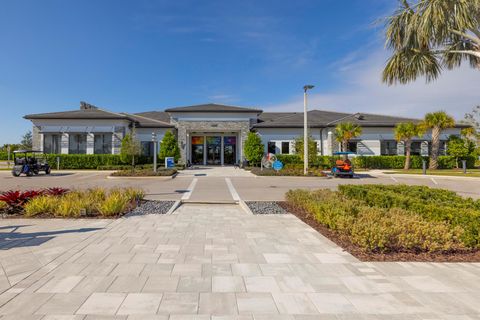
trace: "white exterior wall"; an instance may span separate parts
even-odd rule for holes
[[[260,135],[263,143],[265,147],[265,154],[268,150],[268,142],[275,142],[276,146],[276,153],[279,154],[281,153],[281,142],[290,142],[290,154],[294,154],[294,143],[297,138],[303,136],[303,128],[257,128],[256,130]],[[316,151],[320,152],[320,130],[315,128],[316,129],[310,129],[309,133],[317,143],[318,150]]]
[[[36,119],[32,121],[34,126],[39,127],[40,133],[39,132],[40,138],[39,138],[41,145],[40,147],[43,151],[43,133],[61,133],[61,154],[68,154],[69,150],[69,133],[87,133],[87,147],[86,154],[94,154],[94,132],[112,133],[113,139],[114,141],[117,134],[114,129],[125,128],[126,131],[130,122],[123,120],[95,119]],[[118,148],[115,148],[115,143],[112,143],[112,153],[115,154],[119,153]],[[118,140],[123,138],[123,136],[118,136]]]
[[[356,152],[360,155],[381,155],[381,140],[395,140],[394,133],[394,128],[382,127],[363,127],[361,136],[355,139],[358,143]],[[276,142],[276,152],[280,154],[281,148],[281,143],[285,141],[290,141],[293,143],[298,136],[303,136],[303,128],[257,128],[256,131],[262,136],[262,142],[265,146],[265,152],[267,152],[268,142]],[[326,128],[322,130],[318,128],[310,128],[310,134],[317,143],[319,155],[322,147],[321,140],[323,140],[323,155],[330,155],[334,152],[339,151],[340,146],[335,141],[334,132],[334,128]],[[431,139],[431,132],[427,132],[423,137],[414,139],[416,141],[426,141],[423,145],[422,154],[427,155],[428,151],[428,144]],[[461,128],[452,128],[443,131],[441,135],[441,140],[447,140],[450,135],[460,135]],[[290,154],[294,153],[294,149],[291,145]],[[331,138],[329,138],[329,131],[331,134]]]

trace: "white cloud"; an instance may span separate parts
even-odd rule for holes
[[[475,106],[480,104],[480,70],[473,69],[466,65],[453,71],[445,70],[437,81],[427,84],[422,78],[413,83],[406,85],[387,86],[381,82],[381,73],[387,57],[385,50],[375,52],[362,60],[352,62],[352,57],[358,58],[358,52],[355,52],[333,65],[341,84],[341,88],[326,92],[322,92],[322,83],[316,83],[316,87],[309,95],[309,108],[350,112],[361,112],[422,118],[426,112],[443,110],[460,119]],[[304,98],[300,95],[287,102],[271,106],[267,109],[283,111],[301,110]]]

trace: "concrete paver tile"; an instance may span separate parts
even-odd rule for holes
[[[280,313],[285,314],[317,314],[318,312],[315,307],[305,294],[301,293],[272,293],[273,298],[275,302]]]
[[[199,310],[200,314],[224,315],[229,314],[238,314],[236,299],[234,293],[200,293]]]
[[[162,298],[162,294],[158,293],[129,293],[121,305],[117,313],[119,315],[142,314],[156,314],[160,304]]]
[[[179,277],[159,276],[152,276],[147,279],[145,284],[141,292],[150,293],[173,292],[177,290],[178,283],[179,281]]]
[[[237,293],[236,296],[239,314],[255,314],[256,317],[259,314],[278,314],[278,310],[271,294],[269,293]]]
[[[127,294],[121,293],[93,293],[79,309],[76,313],[78,314],[101,315],[115,315],[118,309],[124,300]]]
[[[198,310],[199,298],[199,293],[164,293],[158,312],[160,314],[196,314]]]

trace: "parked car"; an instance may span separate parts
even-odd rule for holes
[[[47,162],[45,155],[42,151],[30,150],[17,150],[13,152],[14,158],[14,165],[12,169],[12,175],[16,177],[20,176],[22,174],[29,176],[36,175],[43,171],[47,175],[51,173],[51,168]]]

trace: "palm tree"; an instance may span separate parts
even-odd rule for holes
[[[383,81],[391,85],[398,82],[404,84],[415,80],[420,76],[425,76],[427,82],[434,80],[440,75],[442,69],[452,69],[460,66],[465,60],[474,68],[480,68],[480,0],[400,0],[400,7],[392,16],[387,18],[386,25],[386,35],[387,41],[386,46],[394,52],[388,61],[383,73]]]
[[[430,157],[429,168],[434,170],[438,168],[438,161],[440,141],[440,135],[441,131],[447,128],[455,127],[455,120],[449,115],[443,111],[437,111],[439,112],[427,113],[425,116],[422,126],[426,129],[432,129],[432,139],[431,141],[432,145]]]
[[[398,142],[403,141],[405,146],[406,157],[405,161],[404,170],[409,170],[411,161],[411,145],[413,137],[420,137],[423,135],[424,131],[423,127],[411,122],[401,123],[397,124],[394,130],[395,138]]]
[[[340,143],[342,147],[342,151],[347,151],[349,141],[354,138],[360,136],[362,132],[362,128],[359,126],[350,122],[343,122],[345,123],[340,123],[336,126],[335,130],[336,140]]]

